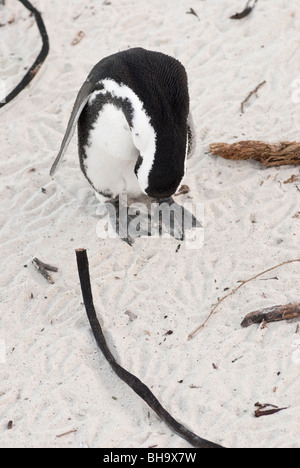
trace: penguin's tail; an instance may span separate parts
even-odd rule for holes
[[[81,113],[94,89],[94,84],[88,78],[82,86],[76,98],[75,102],[68,124],[59,152],[52,166],[50,171],[50,175],[53,176],[67,149],[70,142],[72,138]]]

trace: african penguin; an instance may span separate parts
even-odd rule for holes
[[[63,156],[78,124],[78,146],[81,170],[97,193],[113,197],[125,193],[132,197],[137,197],[143,193],[157,200],[165,199],[173,195],[178,189],[185,173],[187,159],[193,154],[195,147],[194,125],[189,108],[189,98],[187,74],[184,67],[178,60],[162,53],[150,51],[140,48],[134,48],[108,56],[103,59],[92,69],[77,96],[59,153],[49,173],[53,175],[59,162]]]

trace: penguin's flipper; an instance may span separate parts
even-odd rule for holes
[[[188,146],[187,159],[190,159],[193,155],[195,151],[196,147],[196,134],[195,127],[193,119],[191,112],[190,111],[187,122],[188,130]]]
[[[62,158],[65,153],[70,142],[72,138],[77,124],[82,111],[95,88],[95,84],[90,80],[86,80],[82,86],[77,96],[68,124],[59,152],[52,166],[50,171],[50,175],[53,176]]]

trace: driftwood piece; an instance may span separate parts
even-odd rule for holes
[[[279,305],[252,312],[245,317],[241,324],[242,327],[247,327],[253,324],[258,324],[264,322],[272,322],[279,321],[288,320],[300,317],[300,303],[291,303],[287,305]]]
[[[164,407],[160,403],[148,387],[135,376],[117,363],[108,346],[100,324],[98,320],[93,302],[89,271],[89,266],[87,254],[85,249],[76,249],[76,254],[77,264],[83,298],[86,311],[95,339],[102,353],[118,377],[122,380],[140,396],[158,416],[164,422],[176,433],[190,443],[193,447],[202,448],[224,448],[216,444],[207,440],[203,439],[189,430],[172,417]]]
[[[201,329],[203,329],[211,317],[215,314],[217,309],[225,300],[236,292],[245,285],[254,280],[261,277],[263,275],[281,267],[285,265],[291,264],[296,262],[300,262],[300,258],[298,259],[297,259],[286,261],[268,269],[246,280],[242,281],[240,281],[240,284],[220,299],[218,301],[213,307],[204,322],[196,328],[193,332],[189,334],[188,339],[189,340],[193,338]]]
[[[285,142],[285,141],[274,144],[272,144],[260,141],[250,140],[248,141],[241,141],[233,144],[221,143],[212,143],[210,146],[210,150],[211,154],[220,156],[226,159],[235,160],[242,160],[253,159],[260,162],[267,167],[285,165],[296,165],[300,164],[300,143],[296,142]]]

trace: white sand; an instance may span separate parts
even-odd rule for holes
[[[229,21],[229,16],[244,8],[246,1],[218,0],[111,0],[109,6],[100,0],[58,1],[35,0],[34,4],[42,13],[49,34],[51,50],[46,62],[29,87],[1,111],[1,218],[0,341],[6,352],[0,364],[0,447],[189,447],[186,442],[172,433],[132,391],[116,377],[97,348],[85,315],[78,278],[74,248],[85,247],[88,251],[95,303],[111,349],[121,364],[144,381],[172,414],[199,435],[229,447],[299,447],[300,407],[300,343],[296,322],[271,324],[262,330],[257,325],[243,330],[239,323],[248,312],[268,306],[299,300],[299,263],[288,265],[246,285],[223,303],[204,329],[189,342],[187,337],[205,318],[225,290],[276,264],[299,257],[300,194],[295,183],[282,184],[294,174],[299,175],[299,168],[291,166],[265,169],[255,162],[230,162],[208,155],[208,144],[218,141],[232,142],[244,139],[279,140],[299,140],[299,102],[292,98],[294,80],[300,79],[300,12],[298,0],[259,1],[252,14],[243,21]],[[134,46],[141,46],[173,55],[182,61],[189,75],[191,104],[197,129],[198,148],[189,165],[186,182],[190,187],[193,202],[205,204],[205,244],[200,250],[181,249],[175,254],[178,241],[139,239],[131,249],[120,240],[97,239],[97,203],[92,190],[79,170],[75,137],[54,180],[49,177],[49,169],[57,153],[77,91],[93,65],[105,55]],[[14,17],[15,21],[0,28],[0,54],[1,76],[9,90],[21,79],[25,67],[32,64],[40,48],[40,40],[33,19],[19,2],[7,0],[5,7],[0,7],[2,24]],[[34,256],[59,267],[59,273],[53,273],[55,284],[50,286],[30,263]],[[258,419],[254,418],[254,405],[257,401],[289,408],[279,413]],[[264,79],[268,83],[246,104],[244,116],[240,112],[240,102]],[[86,35],[77,46],[70,44],[81,29]],[[186,13],[192,6],[201,20]],[[138,317],[129,321],[128,309]],[[6,429],[9,420],[13,420],[13,429]],[[56,436],[72,430],[76,431],[62,437]],[[180,203],[190,199],[180,196]]]

